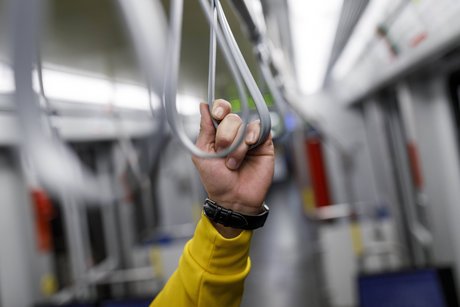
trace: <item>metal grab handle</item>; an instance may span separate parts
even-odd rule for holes
[[[209,57],[208,78],[208,106],[211,113],[212,108],[215,98],[215,90],[216,68],[216,53],[217,49],[216,42],[216,33],[213,26],[211,26],[210,29]],[[213,20],[213,24],[216,25],[217,23],[217,15],[216,0],[211,0],[211,4],[213,16],[212,15]],[[213,123],[216,129],[219,123],[213,118],[212,119]]]
[[[34,65],[38,51],[37,43],[41,27],[43,11],[45,7],[43,1],[29,0],[10,0],[11,39],[15,89],[16,87],[14,98],[22,136],[21,147],[28,155],[29,160],[41,184],[55,194],[68,193],[91,200],[110,201],[114,199],[114,195],[102,180],[85,168],[74,153],[62,142],[53,136],[50,125],[43,121],[43,112],[39,105],[37,95],[33,88],[32,78]],[[121,6],[129,28],[135,32],[139,27],[152,31],[156,39],[145,41],[138,35],[133,36],[142,66],[155,67],[155,69],[148,69],[147,77],[151,86],[159,93],[163,87],[163,75],[160,68],[164,51],[156,45],[162,38],[162,28],[160,23],[163,19],[161,14],[162,10],[158,3],[147,0],[126,1],[118,0]],[[148,25],[149,21],[155,21],[155,26]],[[140,13],[144,18],[137,18]]]
[[[281,136],[285,136],[286,130],[284,119],[288,108],[288,104],[283,94],[279,85],[278,86],[271,68],[273,64],[275,68],[273,58],[271,57],[270,46],[267,42],[267,29],[265,21],[258,20],[257,22],[250,10],[246,2],[239,0],[232,0],[234,6],[244,21],[251,41],[255,46],[254,51],[257,57],[261,73],[266,85],[274,100],[274,108],[281,118],[281,126],[282,131]]]
[[[249,108],[243,81],[240,75],[237,64],[229,51],[230,47],[225,39],[221,29],[218,26],[213,17],[212,9],[206,1],[201,1],[202,7],[209,22],[211,27],[215,32],[217,40],[220,46],[231,73],[236,83],[239,95],[242,102],[242,118],[245,123],[240,130],[235,142],[230,146],[222,151],[217,153],[211,153],[203,151],[193,144],[186,134],[184,127],[180,123],[176,107],[177,86],[180,57],[180,50],[183,4],[183,0],[173,0],[171,7],[171,26],[169,52],[170,57],[168,61],[169,65],[167,69],[167,73],[164,96],[166,113],[169,125],[184,146],[194,155],[203,158],[223,158],[238,148],[238,147],[244,140],[246,130],[249,117]]]
[[[193,154],[202,158],[223,158],[238,148],[239,145],[243,142],[249,116],[249,109],[248,102],[243,84],[243,80],[254,99],[261,123],[261,131],[257,142],[251,149],[261,144],[269,137],[271,129],[271,121],[269,112],[262,95],[240,51],[229,26],[222,8],[218,0],[212,0],[211,6],[207,0],[200,0],[200,4],[211,27],[210,42],[210,54],[208,84],[208,102],[210,109],[214,98],[216,38],[219,44],[232,75],[235,80],[242,104],[242,115],[244,123],[243,127],[240,131],[236,141],[231,146],[220,152],[216,153],[209,153],[201,150],[195,146],[187,136],[183,127],[177,124],[179,123],[176,107],[177,78],[180,59],[180,41],[182,21],[183,0],[176,0],[172,2],[171,13],[171,26],[170,45],[171,57],[169,61],[170,65],[167,70],[168,74],[165,90],[165,105],[168,121],[173,131],[179,138],[183,145]],[[217,21],[220,21],[221,30]],[[217,126],[215,120],[213,125]]]
[[[14,98],[19,127],[22,136],[20,146],[25,152],[34,172],[41,184],[55,194],[68,193],[94,200],[107,200],[111,194],[104,183],[81,164],[76,155],[53,135],[51,127],[47,125],[43,119],[43,113],[38,101],[38,97],[33,88],[33,71],[37,56],[38,40],[44,7],[43,2],[34,0],[10,0],[11,31],[10,40],[11,38],[15,91]]]
[[[271,131],[271,120],[269,111],[262,94],[250,71],[250,70],[240,50],[232,32],[228,22],[221,4],[219,0],[214,0],[216,3],[216,7],[218,19],[222,26],[224,35],[229,45],[231,54],[235,59],[239,69],[251,95],[253,98],[259,116],[261,128],[259,138],[256,144],[251,147],[256,147],[262,144],[268,138]],[[205,0],[199,0],[202,2]]]

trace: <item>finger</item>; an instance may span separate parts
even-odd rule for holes
[[[245,139],[246,144],[251,145],[252,145],[256,144],[259,138],[260,134],[260,120],[258,120],[251,122],[247,127],[247,131]]]
[[[256,144],[258,140],[260,133],[260,120],[256,120],[247,125],[247,130],[245,140],[235,151],[228,155],[228,157],[226,161],[226,165],[229,169],[234,170],[238,169],[245,158],[250,146]],[[240,126],[241,130],[243,126]]]
[[[245,142],[242,142],[238,148],[227,156],[226,165],[230,170],[237,170],[240,166],[245,158],[247,153],[249,149],[249,145]],[[243,125],[240,126],[240,133],[243,128]]]
[[[212,106],[212,112],[211,112],[214,119],[219,120],[219,121],[225,118],[225,116],[226,116],[231,113],[231,104],[227,101],[222,99],[218,99],[216,100],[215,100]]]
[[[222,120],[217,129],[215,141],[215,145],[216,151],[220,151],[225,148],[229,147],[234,141],[238,134],[239,129],[242,124],[242,120],[238,115],[234,114],[229,114]]]
[[[274,154],[274,146],[272,137],[271,133],[270,133],[267,139],[261,144],[254,148],[251,148],[250,153],[249,151],[248,155],[255,156],[273,156]]]
[[[214,142],[216,133],[211,117],[207,103],[200,103],[200,112],[201,116],[200,127],[200,131],[196,143],[197,147],[202,150],[209,151],[211,146]]]

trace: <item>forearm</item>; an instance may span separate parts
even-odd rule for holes
[[[219,225],[213,226],[207,218],[203,216],[197,226],[194,237],[186,245],[177,270],[170,279],[151,306],[155,307],[166,306],[239,306],[243,292],[244,281],[250,270],[249,247],[252,235],[251,231],[243,231],[231,229]]]
[[[244,281],[250,270],[249,247],[252,235],[251,231],[242,231],[235,228],[255,229],[263,226],[268,215],[268,208],[262,205],[272,179],[274,170],[274,146],[270,135],[263,144],[254,148],[261,130],[259,122],[255,121],[246,125],[247,134],[236,150],[223,159],[205,159],[194,155],[192,158],[208,196],[203,208],[207,215],[215,222],[233,226],[233,228],[211,223],[204,215],[197,226],[194,238],[187,243],[177,270],[153,303],[153,307],[170,306],[216,306],[235,307],[239,306],[243,292]],[[200,104],[200,131],[196,143],[199,149],[213,155],[237,141],[238,132],[245,124],[238,115],[231,113],[231,103],[218,99],[213,105],[213,117],[206,103]],[[214,127],[213,118],[219,122],[218,127]]]

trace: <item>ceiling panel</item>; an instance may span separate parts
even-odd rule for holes
[[[125,34],[122,21],[118,14],[115,0],[53,0],[50,13],[46,37],[42,44],[44,58],[48,62],[109,75],[118,78],[143,82],[137,65],[129,39]],[[186,0],[184,4],[183,35],[181,58],[180,85],[180,91],[195,96],[204,97],[206,92],[208,57],[209,27],[200,8],[198,1]],[[222,58],[218,56],[217,90],[216,95],[228,96],[234,92],[234,86]],[[241,46],[243,53],[247,55],[248,60],[254,69],[254,63],[251,51],[251,47],[241,30],[239,21],[230,9],[226,6],[230,23]],[[167,10],[168,2],[164,2]]]

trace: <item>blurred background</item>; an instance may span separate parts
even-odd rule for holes
[[[460,132],[460,1],[452,0],[221,0],[229,25],[269,109],[276,151],[275,177],[266,202],[270,207],[270,216],[265,227],[255,232],[251,249],[252,271],[246,282],[242,306],[375,307],[458,307],[457,294],[460,289]],[[144,24],[152,28],[152,37],[138,35],[127,27],[124,0],[0,0],[0,306],[147,306],[174,271],[185,243],[193,234],[206,195],[188,153],[166,123],[162,111],[162,93],[157,90],[139,49],[139,40],[145,42],[144,59],[162,49],[164,63],[172,53],[170,39],[171,5],[170,0],[131,0],[146,6]],[[198,0],[184,0],[177,92],[177,117],[192,141],[199,130],[199,102],[207,101],[210,27]],[[222,53],[217,47],[215,97],[230,100],[236,112],[241,110],[242,100]],[[251,117],[258,118],[252,99],[249,103]],[[34,20],[34,12],[41,12],[41,22]],[[156,75],[168,75],[159,66]]]

